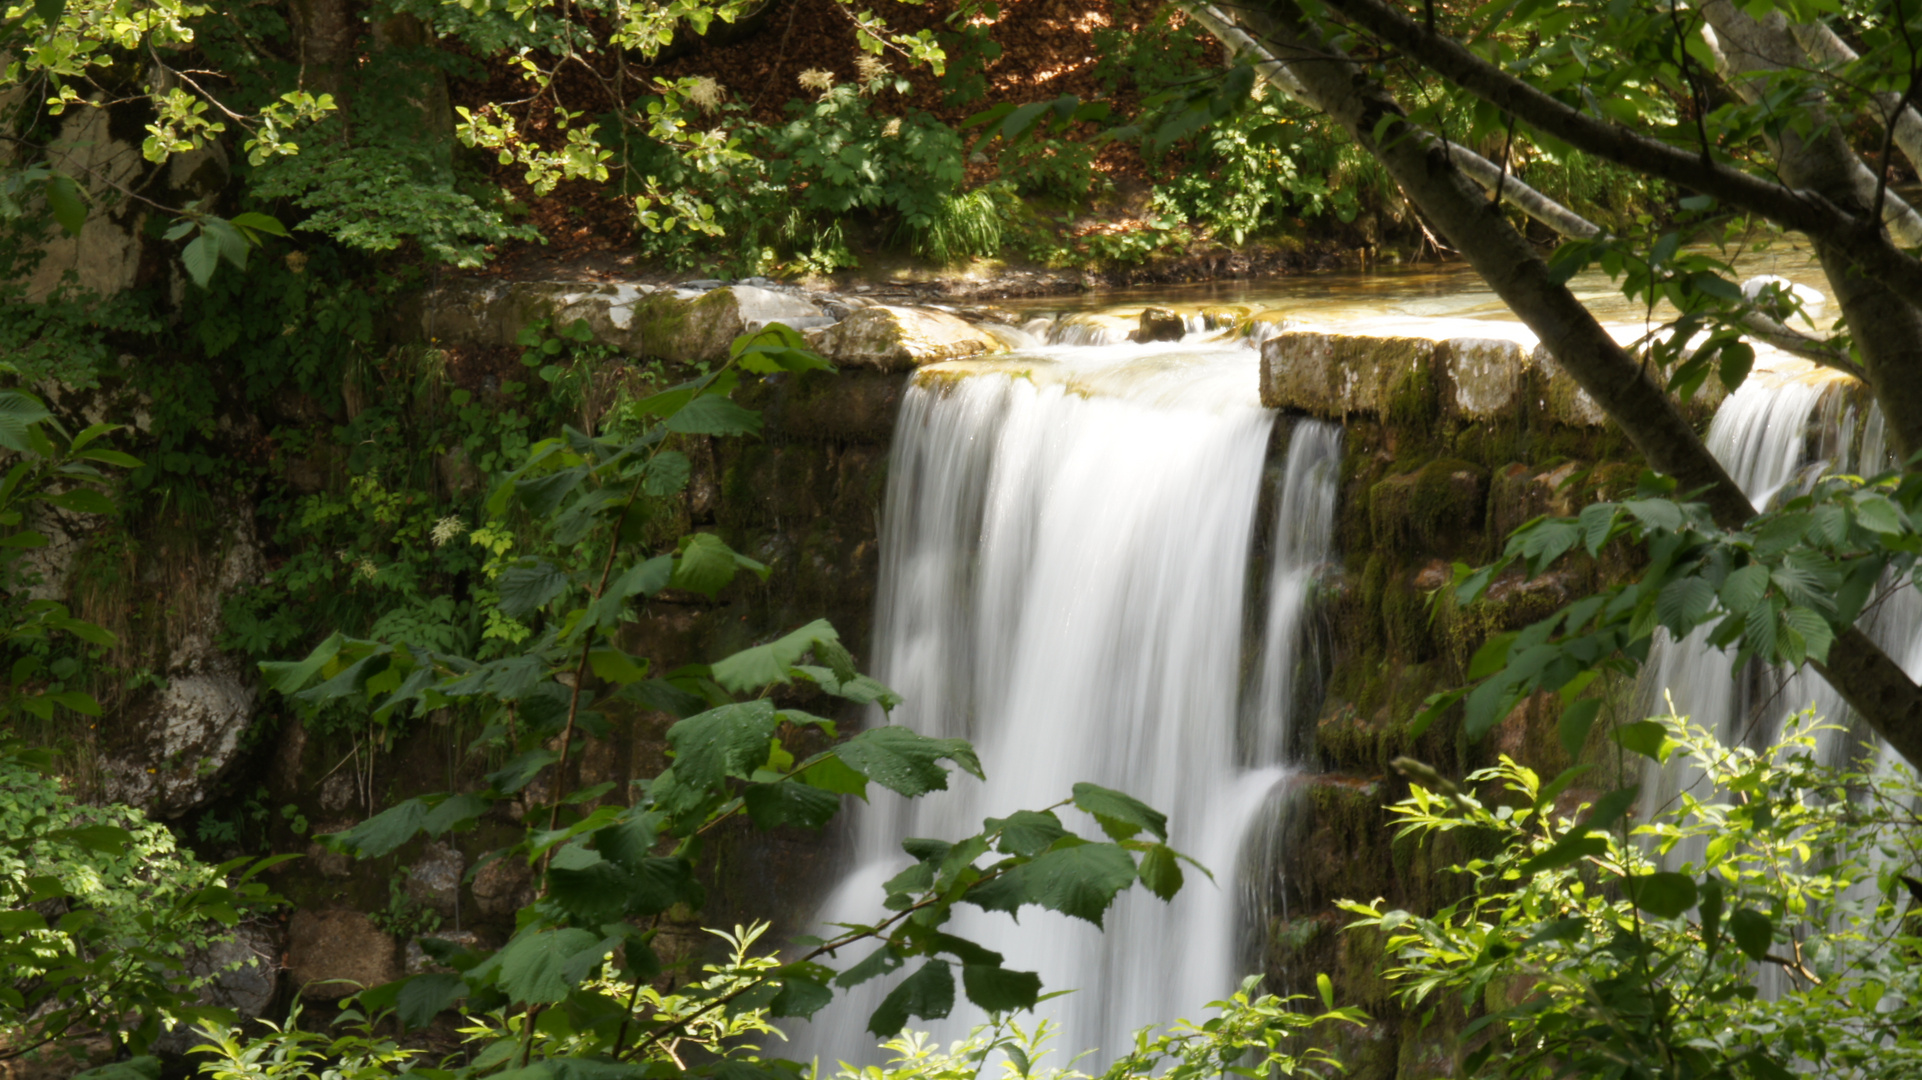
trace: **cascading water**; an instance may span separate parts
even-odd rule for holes
[[[1836,470],[1875,473],[1889,466],[1879,411],[1859,408],[1847,382],[1797,369],[1791,375],[1759,372],[1718,408],[1708,436],[1708,446],[1758,508],[1803,491],[1822,473]],[[1848,709],[1826,682],[1807,670],[1793,674],[1754,663],[1732,672],[1733,651],[1711,647],[1704,627],[1678,642],[1660,638],[1647,668],[1645,709],[1651,713],[1669,710],[1714,733],[1722,743],[1761,747],[1773,742],[1787,716],[1812,706],[1818,716],[1838,724],[1848,719]],[[1865,630],[1914,674],[1922,669],[1922,609],[1914,589],[1891,590],[1862,623]],[[1699,770],[1678,759],[1647,766],[1643,783],[1644,815],[1673,804],[1680,794],[1703,782]],[[1863,744],[1864,730],[1830,731],[1823,741],[1824,758],[1838,764]],[[1676,852],[1677,861],[1700,858],[1694,848]]]
[[[1106,930],[1031,908],[1016,922],[963,907],[955,928],[1072,994],[1043,1006],[1062,1026],[1060,1048],[1112,1056],[1135,1028],[1189,1014],[1230,991],[1245,972],[1236,946],[1245,886],[1235,877],[1247,831],[1283,778],[1298,647],[1312,579],[1331,543],[1340,430],[1311,420],[1296,424],[1284,468],[1267,578],[1248,572],[1275,416],[1257,403],[1254,353],[1241,343],[1049,347],[994,364],[930,369],[909,389],[898,424],[885,517],[875,673],[906,699],[891,719],[933,736],[969,738],[977,746],[988,780],[955,777],[953,790],[911,802],[880,793],[858,818],[854,871],[821,912],[823,922],[876,918],[882,882],[904,866],[903,838],[965,836],[986,817],[1053,804],[1083,779],[1131,793],[1170,815],[1173,844],[1216,872],[1213,884],[1197,873],[1171,905],[1134,889],[1107,914]],[[830,1062],[874,1057],[864,1022],[884,989],[872,983],[806,1024],[792,1050]],[[1267,608],[1254,624],[1265,640],[1244,644],[1250,577]],[[936,1034],[953,1038],[981,1019],[961,1002]]]

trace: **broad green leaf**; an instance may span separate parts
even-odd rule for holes
[[[871,1017],[867,1030],[878,1036],[890,1037],[899,1033],[906,1025],[909,1018],[937,1019],[946,1017],[952,1008],[954,999],[954,980],[951,966],[944,960],[930,960],[887,995]]]
[[[1056,841],[1069,834],[1054,813],[1021,810],[1004,819],[988,819],[987,831],[1001,830],[997,848],[1004,853],[1025,857],[1033,857],[1046,850]]]
[[[208,285],[219,264],[219,249],[216,242],[208,235],[204,233],[187,244],[181,254],[182,264],[195,284],[203,288]]]
[[[774,704],[764,699],[718,707],[678,722],[668,730],[667,739],[675,754],[673,769],[680,782],[698,788],[717,787],[725,776],[746,777],[767,759],[769,742],[776,725]]]
[[[785,780],[776,783],[751,785],[743,793],[745,809],[758,828],[767,829],[782,825],[792,825],[817,830],[830,821],[839,808],[841,798],[836,794],[796,780]]]
[[[1625,892],[1637,907],[1660,918],[1677,918],[1697,903],[1697,890],[1694,880],[1687,875],[1671,872],[1657,872],[1652,874],[1631,876],[1623,881]]]
[[[376,858],[388,854],[420,832],[429,812],[423,800],[414,797],[389,808],[342,833],[332,834],[325,838],[344,850],[363,858]]]
[[[670,580],[674,586],[712,597],[733,580],[739,567],[735,552],[717,536],[710,533],[696,533],[682,539],[682,547]]]
[[[466,982],[459,974],[430,972],[408,978],[400,987],[395,1004],[397,1017],[404,1029],[422,1029],[431,1025],[435,1017],[454,1006],[467,992]]]
[[[103,824],[90,825],[54,830],[46,834],[47,839],[71,844],[108,855],[119,855],[125,852],[134,839],[132,834],[125,829]]]
[[[536,612],[561,593],[569,583],[568,575],[560,565],[543,559],[528,559],[510,566],[502,573],[498,581],[500,611],[511,618],[522,619]]]
[[[289,237],[288,231],[277,218],[263,213],[250,211],[241,213],[230,219],[233,225],[279,237]]]
[[[1562,712],[1558,723],[1558,735],[1562,747],[1571,759],[1579,757],[1586,743],[1602,703],[1600,699],[1588,698],[1578,700],[1567,706]]]
[[[691,474],[691,464],[684,454],[674,451],[663,451],[648,463],[641,488],[645,494],[656,497],[665,497],[679,493],[685,486]]]
[[[1621,725],[1612,730],[1611,736],[1621,747],[1663,763],[1674,745],[1664,726],[1656,721],[1642,721],[1636,723]]]
[[[740,651],[712,665],[712,678],[724,688],[738,694],[789,681],[789,670],[811,649],[825,652],[825,643],[839,645],[837,631],[825,620],[817,620],[771,642]]]
[[[570,988],[563,975],[563,968],[571,957],[600,943],[598,935],[576,928],[523,930],[477,971],[496,975],[499,985],[514,1003],[555,1003],[565,999]]]
[[[1548,848],[1520,864],[1517,871],[1525,876],[1571,864],[1581,859],[1605,854],[1608,848],[1607,840],[1603,837],[1572,834],[1563,837]]]
[[[339,632],[335,632],[317,646],[305,659],[295,662],[263,662],[259,665],[268,687],[289,695],[302,691],[313,677],[338,655],[346,640]]]
[[[1167,837],[1167,817],[1129,795],[1086,782],[1079,782],[1071,789],[1074,805],[1095,817],[1105,832],[1115,840],[1126,840],[1144,830],[1165,841]]]
[[[780,978],[780,990],[769,1003],[769,1014],[775,1017],[810,1017],[833,1000],[833,991],[829,986],[815,979],[798,975],[785,975]]]
[[[914,797],[947,787],[947,770],[938,763],[946,759],[977,777],[983,776],[972,747],[965,740],[929,738],[901,726],[886,726],[863,731],[836,747],[836,754],[847,766],[870,780],[905,796]]]
[[[616,648],[602,648],[589,652],[589,665],[596,677],[622,686],[646,680],[648,662],[644,657],[639,660]]]
[[[1033,1007],[1040,993],[1041,981],[1037,973],[1012,970],[994,964],[965,964],[963,968],[963,986],[967,998],[976,1005],[991,1013],[1004,1013]]]
[[[830,752],[808,765],[797,774],[797,778],[808,785],[836,794],[851,794],[866,800],[867,788],[867,778],[846,765],[837,755]]]
[[[670,431],[683,434],[720,436],[736,436],[759,435],[762,425],[760,414],[742,407],[720,394],[706,394],[689,401],[666,419],[665,426]]]
[[[1715,600],[1715,587],[1706,579],[1691,576],[1672,581],[1661,590],[1656,599],[1656,614],[1664,626],[1677,637],[1684,636],[1705,618]]]
[[[55,174],[47,179],[45,189],[46,199],[55,219],[63,230],[70,235],[77,236],[81,233],[87,216],[87,208],[81,190],[75,182],[67,176]]]
[[[1086,843],[1054,849],[970,890],[965,899],[987,909],[1015,913],[1024,905],[1034,904],[1100,925],[1115,896],[1137,879],[1136,865],[1125,849],[1110,843]]]
[[[1833,629],[1826,618],[1814,611],[1804,607],[1793,606],[1784,613],[1784,621],[1803,638],[1806,655],[1813,660],[1826,663],[1829,651],[1834,639]]]
[[[1767,954],[1773,942],[1774,927],[1768,916],[1751,908],[1736,909],[1727,919],[1728,931],[1739,949],[1753,961],[1761,962]]]
[[[1724,606],[1733,613],[1740,614],[1748,612],[1765,594],[1770,580],[1767,567],[1757,564],[1751,564],[1730,574],[1723,584],[1720,594]]]
[[[51,414],[37,398],[19,391],[0,391],[0,446],[21,454],[35,453],[27,435],[30,427],[49,418]]]
[[[1165,844],[1156,844],[1142,856],[1139,868],[1139,877],[1143,885],[1152,893],[1164,901],[1171,900],[1183,885],[1184,877],[1176,853]]]

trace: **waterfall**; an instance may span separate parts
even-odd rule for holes
[[[1332,536],[1340,429],[1309,420],[1297,423],[1271,504],[1277,512],[1266,574],[1250,572],[1275,417],[1255,400],[1255,355],[1242,345],[1188,343],[1164,345],[1111,344],[1035,350],[1033,371],[923,374],[907,392],[899,418],[885,509],[874,672],[906,699],[891,719],[930,735],[968,738],[978,747],[987,781],[956,776],[949,791],[911,802],[880,792],[856,815],[853,870],[819,913],[824,923],[878,918],[881,883],[905,865],[903,838],[966,836],[987,817],[1052,805],[1083,779],[1130,793],[1170,815],[1172,844],[1214,870],[1214,882],[1195,872],[1172,904],[1132,889],[1108,913],[1105,930],[1031,907],[1018,920],[961,907],[952,929],[1008,956],[1011,966],[1040,971],[1045,989],[1074,991],[1041,1007],[1063,1025],[1058,1047],[1106,1060],[1126,1045],[1134,1028],[1195,1014],[1249,973],[1237,948],[1246,885],[1236,876],[1245,837],[1286,774],[1288,712],[1297,695],[1297,654],[1315,569],[1326,560]],[[877,1056],[864,1022],[891,980],[876,980],[796,1029],[796,1056],[865,1062]],[[952,1017],[929,1026],[943,1039],[959,1037],[983,1017],[960,1000]],[[1094,821],[1071,808],[1060,811],[1071,826],[1094,832]],[[1247,619],[1251,578],[1265,612]]]
[[[1838,470],[1872,474],[1889,467],[1882,419],[1876,407],[1861,408],[1849,382],[1820,374],[1758,372],[1718,408],[1707,438],[1708,446],[1759,510],[1805,491],[1821,475]],[[1722,743],[1763,747],[1775,741],[1787,716],[1813,706],[1818,716],[1842,725],[1850,720],[1847,707],[1822,678],[1808,670],[1791,673],[1758,662],[1734,669],[1734,651],[1709,646],[1705,626],[1678,642],[1660,634],[1646,669],[1643,710],[1653,715],[1672,710],[1715,734]],[[1901,589],[1874,609],[1860,625],[1913,674],[1922,667],[1922,608],[1914,589]],[[1702,782],[1700,771],[1677,759],[1664,764],[1649,762],[1643,780],[1644,817],[1675,803],[1679,795]],[[1848,730],[1828,733],[1820,745],[1824,758],[1838,765],[1867,738],[1866,729],[1850,723]],[[1700,860],[1699,845],[1675,852],[1675,861]]]

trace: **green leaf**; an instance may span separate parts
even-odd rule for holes
[[[815,979],[798,975],[787,975],[780,978],[781,989],[768,1004],[769,1014],[776,1017],[810,1017],[833,1000],[833,991],[829,986]]]
[[[542,559],[527,559],[508,567],[498,579],[499,606],[502,613],[512,618],[521,619],[533,614],[555,598],[567,587],[569,580],[567,573],[558,564]]]
[[[1046,850],[1056,841],[1069,834],[1053,812],[1021,810],[1004,819],[989,819],[987,823],[988,831],[1001,830],[997,848],[1004,853],[1030,858]]]
[[[1074,784],[1072,791],[1074,805],[1095,817],[1105,832],[1115,840],[1130,839],[1144,829],[1163,841],[1167,840],[1166,816],[1127,794],[1084,782]]]
[[[1690,576],[1672,581],[1658,593],[1655,607],[1657,616],[1665,627],[1677,637],[1684,636],[1705,618],[1715,600],[1715,587],[1703,578]]]
[[[342,833],[330,834],[327,838],[337,846],[362,858],[376,858],[388,854],[419,833],[430,811],[420,798],[412,798],[396,805]]]
[[[836,748],[836,754],[844,764],[872,781],[910,798],[947,787],[947,770],[938,763],[947,759],[978,778],[983,775],[971,745],[961,739],[936,739],[921,735],[904,727],[890,725],[861,732]]]
[[[1087,843],[1050,850],[1037,858],[969,891],[967,899],[990,910],[1002,910],[1013,913],[1026,904],[1033,904],[1087,921],[1099,927],[1115,896],[1136,881],[1137,869],[1127,851],[1115,844]]]
[[[951,966],[944,960],[930,960],[887,995],[871,1017],[867,1030],[878,1036],[888,1037],[899,1033],[906,1025],[909,1018],[937,1019],[946,1017],[952,1008],[954,997],[954,980]]]
[[[1183,885],[1184,877],[1176,853],[1165,844],[1156,844],[1145,853],[1140,861],[1139,874],[1141,882],[1152,893],[1164,901],[1171,900]]]
[[[133,835],[125,829],[103,824],[54,830],[46,834],[46,839],[68,843],[107,855],[119,855],[125,852],[134,839]]]
[[[597,935],[579,928],[564,928],[556,930],[522,930],[477,971],[497,975],[498,983],[514,1003],[554,1003],[566,999],[569,987],[563,975],[563,968],[570,957],[601,943]]]
[[[338,655],[346,640],[339,632],[335,632],[317,646],[305,659],[295,662],[262,662],[259,666],[269,687],[289,696],[302,691],[316,674]]]
[[[1671,872],[1658,872],[1653,874],[1631,876],[1623,880],[1624,890],[1637,907],[1661,918],[1677,918],[1696,904],[1698,894],[1694,880],[1687,875]]]
[[[680,782],[698,788],[716,787],[725,776],[745,777],[767,760],[769,742],[776,725],[774,705],[765,699],[721,706],[675,723],[666,734],[675,755],[673,771]]]
[[[241,213],[230,219],[233,225],[283,238],[290,235],[284,225],[276,218],[263,213],[250,211]]]
[[[1723,584],[1720,593],[1723,604],[1730,612],[1737,614],[1747,613],[1763,596],[1769,584],[1769,573],[1767,568],[1759,564],[1752,564],[1730,574]]]
[[[796,778],[810,786],[837,794],[851,794],[866,800],[867,790],[867,777],[844,764],[837,755],[830,752],[821,756],[798,773]]]
[[[1662,724],[1656,721],[1642,721],[1636,723],[1621,725],[1612,730],[1611,737],[1623,748],[1653,759],[1658,762],[1664,762],[1675,745]]]
[[[1570,833],[1564,836],[1548,848],[1520,864],[1518,872],[1526,876],[1568,865],[1581,859],[1605,854],[1608,849],[1607,838]]]
[[[1736,910],[1728,918],[1728,931],[1739,949],[1753,961],[1760,962],[1765,958],[1773,942],[1774,927],[1768,916],[1753,909],[1744,907]]]
[[[208,285],[219,264],[219,250],[215,241],[204,232],[185,246],[181,253],[182,264],[195,284],[203,288]]]
[[[794,780],[785,780],[777,783],[750,785],[743,794],[745,809],[758,828],[768,829],[783,825],[793,825],[818,830],[837,814],[841,797],[831,792]]]
[[[1325,1009],[1331,1011],[1335,1008],[1332,981],[1326,973],[1318,973],[1316,979],[1317,990]]]
[[[583,465],[559,470],[531,479],[515,479],[515,494],[530,513],[538,517],[549,516],[568,495],[581,485],[589,475],[589,469]]]
[[[143,1055],[76,1073],[70,1080],[160,1080],[162,1073],[162,1063],[157,1057]]]
[[[454,1006],[467,992],[466,982],[460,974],[442,972],[417,975],[404,981],[396,997],[396,1012],[403,1029],[422,1029],[430,1026],[436,1016]]]
[[[777,683],[790,682],[789,670],[808,650],[827,651],[816,644],[829,643],[839,646],[838,634],[827,620],[816,620],[774,641],[738,652],[711,665],[712,678],[724,688],[736,694],[756,690]]]
[[[33,0],[33,9],[42,20],[48,33],[52,33],[64,15],[68,0]],[[157,1059],[149,1058],[138,1058],[134,1061],[154,1062],[149,1080],[158,1080],[161,1071]],[[93,1077],[93,1080],[131,1080],[131,1078],[94,1076],[104,1070],[91,1070],[77,1075]]]
[[[52,415],[37,398],[23,392],[7,390],[0,392],[0,446],[21,454],[35,453],[28,436],[30,427],[47,419]]]
[[[71,178],[56,173],[46,180],[45,195],[50,209],[61,228],[70,235],[78,236],[82,230],[87,216],[87,209],[81,190]]]
[[[1833,630],[1827,619],[1817,612],[1805,607],[1792,606],[1784,614],[1784,618],[1790,628],[1802,636],[1806,654],[1811,660],[1826,663],[1828,651],[1834,640]]]
[[[738,436],[757,435],[761,432],[762,420],[760,414],[742,407],[720,394],[706,394],[694,398],[666,419],[665,426],[669,431],[684,434],[722,436]]]
[[[664,497],[679,493],[685,486],[691,474],[691,465],[688,458],[676,451],[663,451],[648,463],[642,484],[642,491],[649,496]]]
[[[712,597],[733,580],[739,568],[735,552],[717,536],[710,533],[697,533],[683,538],[681,550],[670,579],[675,586]]]
[[[963,986],[967,998],[976,1005],[991,1013],[1002,1013],[1034,1007],[1040,992],[1041,980],[1037,973],[1012,970],[993,964],[965,964],[963,968]]]
[[[595,676],[612,683],[627,685],[647,679],[648,662],[644,657],[639,660],[616,648],[603,648],[589,652],[589,665]]]
[[[1602,703],[1601,699],[1589,698],[1575,701],[1563,710],[1558,723],[1558,733],[1561,745],[1571,759],[1579,757],[1585,745]]]

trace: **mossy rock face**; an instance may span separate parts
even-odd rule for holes
[[[1495,419],[1510,414],[1520,407],[1527,388],[1531,357],[1529,351],[1513,341],[1497,338],[1454,338],[1443,342],[1437,354],[1437,365],[1447,388],[1445,404],[1453,416],[1472,421]]]
[[[1325,419],[1338,421],[1358,412],[1387,417],[1395,389],[1411,377],[1432,372],[1437,342],[1409,337],[1377,337],[1290,330],[1263,342],[1260,393],[1266,407],[1295,410]]]
[[[1369,489],[1369,516],[1373,542],[1378,550],[1404,554],[1418,553],[1438,557],[1477,556],[1490,545],[1483,529],[1489,480],[1485,469],[1461,459],[1444,459],[1431,462],[1415,472],[1392,476]]]
[[[944,311],[877,305],[857,310],[838,323],[808,332],[809,345],[839,365],[890,372],[907,371],[922,365],[1006,351],[999,339]]]

